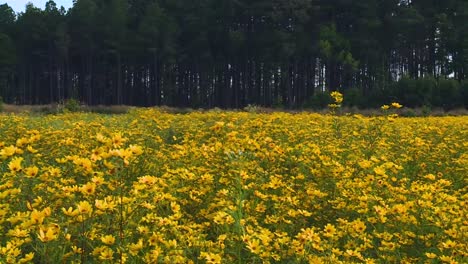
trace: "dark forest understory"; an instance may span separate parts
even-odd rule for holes
[[[29,5],[24,13],[16,14],[6,5],[0,5],[0,95],[4,102],[18,104],[47,104],[73,98],[90,105],[103,104],[121,104],[141,106],[164,105],[183,107],[208,107],[241,108],[249,104],[271,107],[280,106],[288,108],[319,107],[329,103],[325,92],[339,90],[345,94],[345,104],[362,107],[375,107],[391,101],[398,101],[409,107],[430,106],[449,108],[468,106],[468,9],[468,2],[464,0],[415,0],[411,1],[389,0],[336,1],[324,0],[128,0],[77,0],[72,9],[66,10],[49,1],[43,10]]]

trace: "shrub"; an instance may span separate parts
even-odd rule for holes
[[[249,105],[245,106],[243,110],[250,113],[259,113],[260,107],[257,105],[251,104],[247,104]]]
[[[73,98],[69,98],[71,99],[67,99],[64,103],[64,108],[69,111],[72,112],[76,112],[80,110],[80,105],[79,101]]]
[[[400,115],[404,117],[416,117],[417,115],[416,111],[412,109],[406,108],[408,109],[404,109],[406,110],[402,111]]]
[[[466,108],[468,108],[468,80],[466,80],[462,82],[460,86],[461,101],[460,103]]]
[[[385,89],[376,88],[378,89],[373,89],[369,91],[364,95],[363,95],[361,108],[380,108],[383,104],[387,104],[388,102],[399,101],[401,101],[391,94],[393,92],[392,88],[384,90]]]
[[[461,101],[459,97],[460,93],[460,84],[457,80],[451,79],[440,79],[437,86],[435,86],[432,92],[432,101],[435,106],[443,107],[446,110],[452,109],[460,105],[460,101]]]
[[[329,104],[333,103],[333,100],[328,92],[316,92],[307,102],[305,106],[308,108],[318,109],[322,109],[326,108]]]
[[[351,88],[344,91],[344,99],[345,97],[344,104],[346,106],[353,107],[357,106],[358,107],[365,107],[365,101],[363,97],[362,90],[363,89],[357,88]]]
[[[396,83],[393,90],[393,94],[399,102],[400,101],[404,105],[410,107],[419,107],[430,104],[433,91],[437,86],[436,80],[432,77],[425,77],[421,79],[412,79],[408,77],[404,77]]]
[[[424,105],[421,110],[421,114],[424,116],[430,116],[432,112],[432,108],[430,106],[426,105]]]

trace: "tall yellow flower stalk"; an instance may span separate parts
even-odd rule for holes
[[[334,91],[330,93],[330,95],[334,101],[334,103],[327,105],[331,108],[340,108],[343,101],[343,94],[342,94],[338,91]]]

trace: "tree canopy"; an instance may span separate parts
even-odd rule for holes
[[[25,11],[17,14],[6,4],[0,5],[0,95],[7,103],[26,104],[45,104],[73,98],[87,104],[124,104],[141,106],[164,105],[183,107],[210,107],[239,108],[252,104],[269,107],[280,106],[292,108],[321,106],[324,92],[338,90],[348,98],[347,104],[362,107],[374,107],[397,100],[408,106],[416,107],[425,105],[447,107],[468,106],[468,2],[464,0],[360,0],[197,0],[76,0],[69,10],[59,7],[51,0],[42,9],[28,4]]]

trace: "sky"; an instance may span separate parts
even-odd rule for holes
[[[33,5],[42,9],[46,8],[45,7],[45,3],[49,0],[10,0],[4,1],[6,0],[0,0],[0,4],[4,4],[6,3],[11,7],[12,7],[15,12],[23,12],[25,9],[26,4],[29,2],[33,3]],[[60,6],[64,6],[67,10],[73,5],[72,0],[54,0],[54,1],[57,5],[58,9]]]

